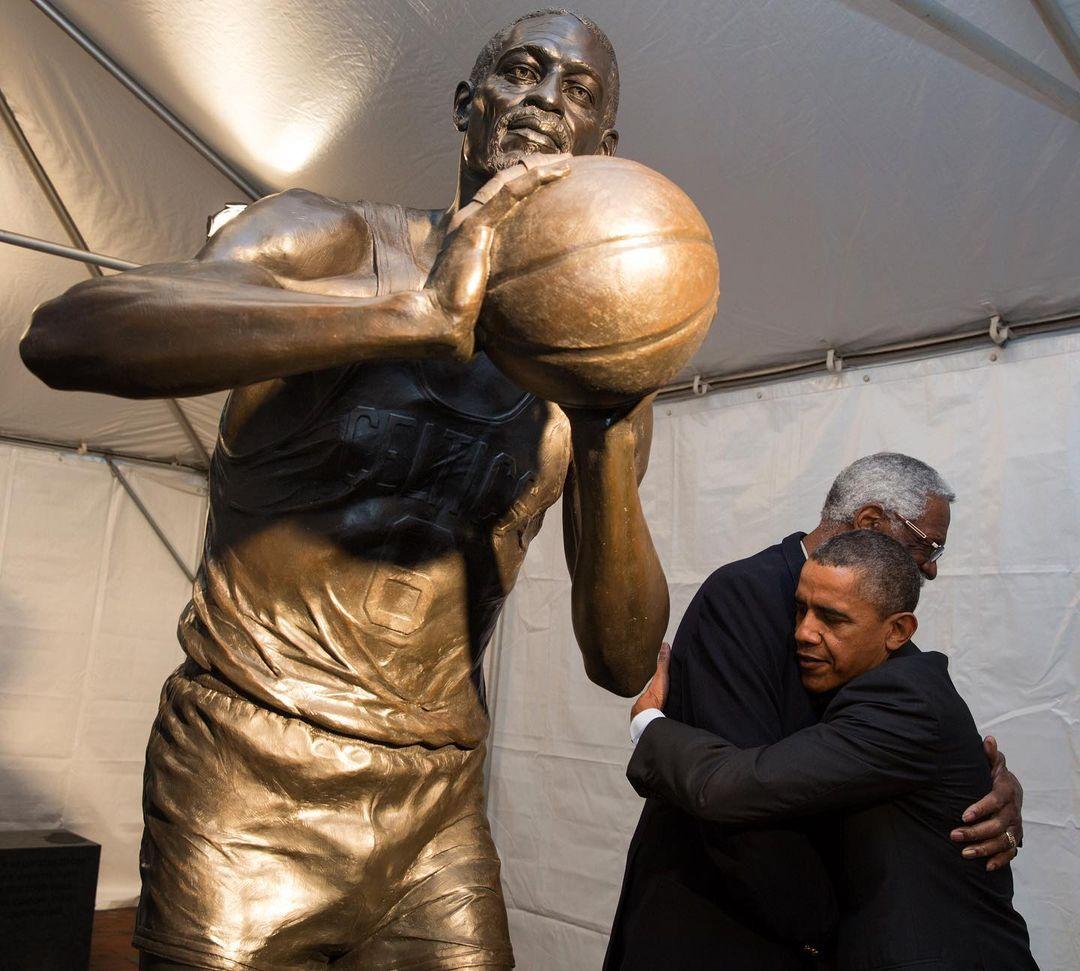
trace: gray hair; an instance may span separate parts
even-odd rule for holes
[[[922,516],[931,497],[938,496],[950,503],[956,500],[956,495],[937,471],[922,461],[900,453],[880,452],[856,460],[839,473],[828,492],[821,514],[822,521],[850,524],[858,510],[867,505],[876,504],[909,520],[915,520]]]
[[[874,606],[881,619],[900,612],[913,612],[917,606],[923,578],[909,552],[898,542],[886,534],[872,530],[862,529],[844,532],[834,536],[815,550],[809,559],[824,566],[853,569],[858,577],[857,589],[860,595]]]
[[[604,109],[602,125],[606,130],[613,127],[619,103],[619,72],[614,48],[604,31],[592,20],[566,8],[544,8],[519,17],[492,36],[482,49],[475,62],[469,79],[474,88],[479,86],[492,70],[513,28],[525,21],[546,16],[567,16],[578,20],[593,36],[609,56],[611,66],[604,87]]]

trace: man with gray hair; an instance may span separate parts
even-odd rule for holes
[[[950,520],[950,505],[957,497],[938,472],[920,460],[899,453],[881,452],[855,460],[836,477],[825,500],[819,525],[804,540],[805,550],[810,551],[830,537],[851,529],[871,529],[885,533],[905,546],[926,578],[933,581],[937,573],[936,562],[943,553]]]
[[[800,676],[793,639],[796,589],[805,560],[834,536],[859,528],[880,532],[900,542],[925,578],[933,579],[947,539],[953,491],[933,468],[910,456],[885,452],[858,459],[838,475],[826,497],[820,521],[808,535],[799,531],[750,558],[723,566],[704,582],[685,613],[671,651],[670,691],[666,700],[647,695],[631,729],[635,742],[648,722],[662,714],[746,748],[773,744],[819,720]],[[695,819],[664,801],[648,799],[629,848],[624,881],[604,967],[606,971],[624,971],[669,966],[685,971],[716,968],[716,954],[724,954],[724,969],[797,969],[826,951],[838,919],[836,898],[810,826],[782,823],[739,830]],[[965,857],[985,858],[991,868],[1005,866],[1022,840],[1021,787],[990,740],[986,740],[993,781],[991,792],[966,810],[952,835]]]

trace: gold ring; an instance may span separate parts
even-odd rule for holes
[[[1009,844],[1009,848],[1014,851],[1017,850],[1018,845],[1016,839],[1010,831],[1006,830],[1004,834],[1006,839]]]

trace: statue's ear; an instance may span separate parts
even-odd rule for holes
[[[597,153],[598,155],[615,156],[619,140],[619,133],[614,129],[608,129],[602,137]]]
[[[460,81],[456,88],[453,103],[453,118],[455,126],[459,131],[463,131],[467,128],[469,112],[471,108],[475,92],[474,86],[469,81]]]

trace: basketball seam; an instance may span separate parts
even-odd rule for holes
[[[573,347],[555,348],[534,342],[499,334],[496,339],[499,344],[510,346],[514,349],[530,353],[537,359],[547,363],[554,363],[558,358],[568,354],[585,355],[601,353],[610,350],[613,345],[599,345],[588,347]],[[670,327],[662,331],[649,334],[628,342],[619,342],[616,348],[621,353],[663,342],[691,326],[701,314],[705,313],[718,297],[719,290],[715,289],[708,300],[699,307]]]
[[[491,291],[499,288],[505,283],[557,264],[580,253],[600,247],[611,246],[617,251],[627,249],[631,243],[653,243],[665,246],[681,243],[696,243],[713,246],[712,238],[703,236],[673,236],[657,234],[619,236],[583,243],[571,248],[513,269],[503,270],[489,277],[487,289]]]

